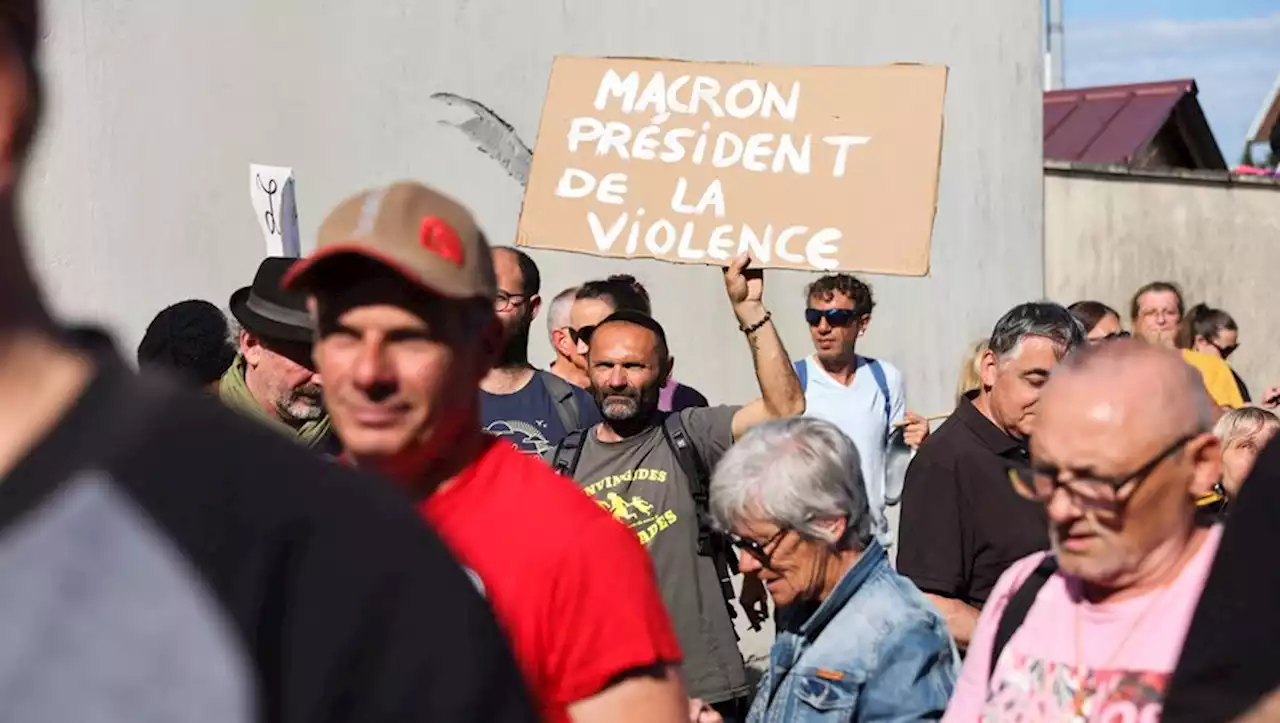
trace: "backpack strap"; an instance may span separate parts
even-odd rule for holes
[[[884,411],[888,428],[891,428],[893,423],[892,412],[892,403],[887,378],[882,365],[877,359],[869,357],[863,357],[866,361],[867,366],[882,395]]]
[[[708,497],[708,487],[709,471],[688,434],[680,414],[676,413],[667,413],[662,422],[665,440],[674,452],[683,471],[690,480],[692,494],[700,514],[705,510],[709,510]]]
[[[583,429],[569,432],[555,447],[550,461],[553,471],[572,480],[579,462],[583,447],[591,429]]]
[[[807,364],[806,359],[801,359],[793,363],[793,367],[797,376],[802,392],[807,391]]]
[[[1041,589],[1058,569],[1058,563],[1055,555],[1046,555],[1040,563],[1010,598],[1008,604],[999,618],[991,652],[988,675],[988,689],[1000,656],[1015,632],[1025,620]]]
[[[557,375],[537,369],[536,374],[540,376],[552,399],[555,410],[561,424],[567,433],[580,429],[580,412],[577,398],[574,392],[574,387]]]
[[[690,490],[695,506],[695,521],[697,525],[697,554],[712,559],[730,620],[737,618],[737,611],[732,604],[735,596],[731,577],[739,572],[728,542],[728,538],[716,530],[712,522],[709,501],[710,471],[688,434],[682,416],[678,413],[667,413],[662,423],[665,440],[673,451],[682,470],[690,482]]]

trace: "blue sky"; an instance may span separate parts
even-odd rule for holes
[[[1232,165],[1239,159],[1246,133],[1280,73],[1280,0],[1064,0],[1066,86],[1073,87],[1194,77],[1200,90],[1199,98],[1225,158]]]

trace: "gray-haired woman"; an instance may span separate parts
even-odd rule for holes
[[[887,563],[886,553],[871,533],[871,520],[857,452],[852,441],[831,423],[811,418],[791,418],[757,425],[726,453],[715,470],[709,493],[713,515],[738,548],[740,569],[746,574],[759,574],[779,609],[778,632],[767,669],[747,718],[749,723],[786,723],[850,721],[914,721],[940,718],[955,685],[958,658],[943,619],[912,583],[897,574]]]

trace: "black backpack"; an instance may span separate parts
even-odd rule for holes
[[[727,537],[715,529],[710,513],[709,502],[710,470],[689,437],[680,413],[666,412],[661,420],[665,441],[674,452],[678,463],[689,481],[697,518],[698,532],[698,555],[712,558],[731,619],[738,614],[732,605],[734,594],[731,579],[738,571],[736,561]],[[551,459],[553,469],[560,474],[573,479],[580,459],[582,449],[590,429],[576,431],[568,435],[556,446]]]

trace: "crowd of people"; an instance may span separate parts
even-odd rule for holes
[[[1249,557],[1267,546],[1280,493],[1279,387],[1254,396],[1228,363],[1241,333],[1228,313],[1199,303],[1188,310],[1176,284],[1155,281],[1135,292],[1127,320],[1100,301],[1022,303],[1006,312],[960,364],[956,409],[936,428],[909,408],[903,372],[858,348],[876,309],[871,286],[846,272],[815,278],[796,308],[766,309],[763,275],[744,254],[721,274],[735,323],[755,371],[759,397],[718,405],[676,379],[668,337],[641,282],[621,274],[560,290],[545,307],[538,264],[518,248],[491,246],[469,210],[439,191],[407,180],[355,193],[327,214],[305,259],[268,258],[227,301],[186,300],[162,310],[147,328],[132,371],[101,331],[66,328],[49,315],[24,260],[15,202],[41,111],[37,5],[25,0],[0,13],[0,275],[0,691],[4,720],[746,722],[870,721],[1225,720],[1275,707],[1280,624],[1262,620],[1280,597],[1280,578]],[[772,616],[777,635],[757,681],[745,666],[733,620],[740,608],[756,629]],[[773,324],[774,312],[805,318],[813,351],[793,359]],[[528,345],[540,313],[555,356],[544,369],[530,360]]]

